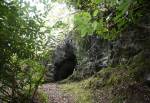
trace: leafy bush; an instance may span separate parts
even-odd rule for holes
[[[37,52],[43,49],[42,42],[43,36],[45,32],[46,31],[42,32],[41,33],[40,28],[44,26],[44,22],[34,11],[34,9],[32,13],[33,17],[29,16],[29,10],[30,12],[29,6],[30,5],[25,2],[19,2],[15,0],[10,1],[2,0],[0,2],[0,58],[0,90],[0,100],[7,102],[20,103],[29,103],[35,94],[38,87],[38,86],[42,81],[44,70],[41,64],[40,63],[39,55]]]

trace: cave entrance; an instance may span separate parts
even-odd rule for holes
[[[72,75],[72,74],[77,63],[77,61],[76,56],[75,56],[73,47],[70,43],[66,43],[65,45],[61,47],[56,50],[55,60],[54,67],[54,81],[59,81],[65,79],[71,75]],[[60,54],[64,54],[63,56]]]
[[[55,67],[55,71],[56,70],[54,75],[54,79],[55,81],[59,81],[65,79],[71,75],[72,75],[73,72],[76,65],[76,62],[75,57],[74,59],[70,59],[66,60],[64,62],[63,61],[61,65],[60,63],[60,65]]]

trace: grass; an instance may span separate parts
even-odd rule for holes
[[[75,102],[76,103],[92,103],[92,97],[90,89],[86,88],[85,88],[88,81],[89,80],[84,80],[86,81],[74,82],[62,84],[59,85],[59,88],[61,88],[61,90],[68,93],[73,94]]]

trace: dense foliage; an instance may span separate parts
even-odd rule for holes
[[[74,21],[76,29],[81,35],[83,37],[87,35],[92,35],[94,34],[99,35],[104,38],[107,39],[114,39],[119,36],[119,35],[127,26],[132,24],[134,25],[139,19],[142,15],[142,13],[143,9],[147,6],[146,3],[148,1],[142,0],[85,0],[71,0],[68,2],[75,6],[77,12],[75,16],[75,20]]]
[[[34,11],[37,9],[34,7],[30,7],[29,3],[21,1],[15,0],[10,1],[2,0],[0,2],[0,58],[1,56],[0,63],[0,100],[8,102],[18,103],[22,103],[26,102],[28,103],[32,101],[38,86],[41,82],[43,77],[44,70],[42,65],[40,63],[39,54],[38,52],[43,50],[44,46],[43,47],[43,42],[45,35],[43,34],[49,32],[47,28],[45,31],[41,31],[41,28],[44,27],[44,21],[41,15]],[[46,15],[46,11],[45,14],[42,15],[44,16]]]

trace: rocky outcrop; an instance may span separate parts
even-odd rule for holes
[[[75,71],[71,77],[71,79],[75,80],[79,80],[85,78],[86,78],[92,75],[104,67],[107,67],[108,65],[110,53],[109,48],[110,45],[108,41],[103,39],[98,36],[94,35],[90,36],[88,36],[83,39],[85,40],[82,40],[82,43],[80,43],[77,41],[75,45],[77,49],[76,48],[76,52],[75,52],[77,57],[78,63],[77,67],[76,65],[76,69]]]
[[[140,54],[142,52],[146,52],[150,53],[150,27],[149,29],[150,21],[150,17],[148,12],[141,20],[137,26],[133,25],[127,28],[116,40],[110,41],[102,39],[100,36],[93,35],[82,38],[76,38],[77,35],[74,32],[70,37],[65,39],[63,43],[58,46],[54,53],[53,64],[54,68],[53,72],[54,76],[54,80],[61,80],[66,78],[73,73],[74,74],[70,77],[73,79],[79,80],[85,78],[86,78],[94,74],[98,71],[108,66],[116,66],[119,64],[127,64],[127,65],[131,64],[135,61],[134,58]],[[77,63],[78,60],[78,65]]]
[[[150,31],[147,30],[141,27],[131,27],[133,28],[128,28],[127,32],[124,32],[120,38],[112,43],[111,58],[110,57],[111,61],[111,62],[112,65],[123,64],[121,63],[126,64],[124,63],[129,64],[132,62],[133,57],[140,53],[140,52],[144,51],[150,47],[148,47],[150,44],[149,45],[150,35]]]
[[[145,54],[150,53],[150,27],[149,29],[150,22],[150,18],[149,13],[144,14],[146,15],[135,25],[132,25],[125,30],[120,35],[116,40],[110,41],[105,40],[99,37],[94,35],[86,37],[82,40],[83,45],[77,44],[76,48],[77,47],[78,48],[76,54],[78,58],[78,65],[72,77],[74,79],[80,79],[85,78],[90,76],[96,72],[109,65],[114,67],[118,65],[129,65],[134,63],[135,62],[134,58],[140,54],[142,52],[143,52],[144,60],[142,61],[146,61],[145,60]],[[150,61],[150,59],[148,55],[147,58],[149,58],[148,61]],[[145,62],[142,64],[145,64],[146,66]]]

